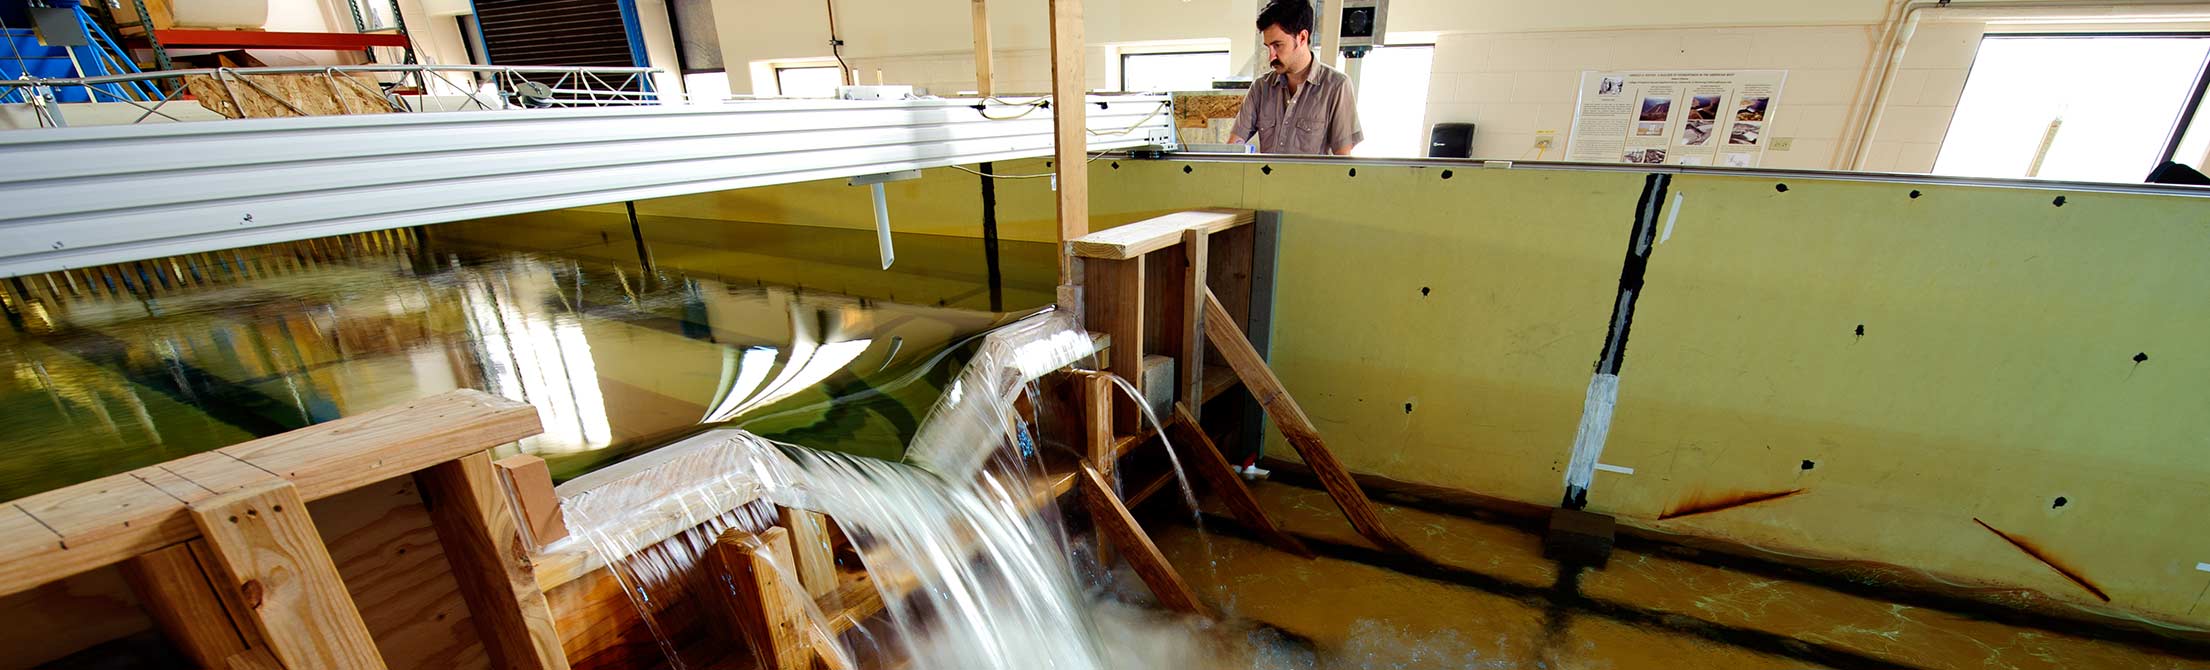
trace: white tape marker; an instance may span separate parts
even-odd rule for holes
[[[1584,411],[1577,433],[1565,479],[1566,485],[1588,489],[1606,440],[1618,394],[1620,378],[1615,375],[1598,373],[1593,376],[1585,398]]]
[[[2195,566],[2198,571],[2210,572],[2210,563],[2199,563]]]
[[[1599,463],[1594,466],[1594,470],[1616,473],[1626,475],[1633,475],[1636,471],[1631,468],[1603,463]]]
[[[1685,193],[1676,193],[1658,242],[1662,244],[1668,240],[1672,234],[1684,203]]]

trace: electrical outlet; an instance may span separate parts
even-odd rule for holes
[[[1776,138],[1772,141],[1771,148],[1774,151],[1779,151],[1783,152],[1792,150],[1793,138]]]
[[[1557,131],[1553,130],[1544,130],[1536,132],[1535,148],[1547,150],[1553,148]]]

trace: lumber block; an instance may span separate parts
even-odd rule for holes
[[[566,537],[568,532],[560,502],[551,479],[548,466],[542,458],[528,454],[519,454],[493,462],[510,495],[526,541],[533,547],[540,549]]]
[[[565,669],[569,667],[544,593],[539,589],[518,524],[488,453],[481,452],[418,472],[415,479],[430,512],[433,525],[476,628],[496,668]]]
[[[275,482],[193,503],[189,511],[219,565],[217,588],[233,591],[247,606],[250,617],[271,654],[286,668],[315,668],[380,669],[386,667],[376,645],[313,524],[298,488],[290,482]]]

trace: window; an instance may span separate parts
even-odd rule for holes
[[[705,72],[688,72],[683,75],[684,88],[688,101],[696,103],[720,102],[730,97],[731,93],[729,78],[725,71],[707,71]]]
[[[1425,129],[1422,125],[1426,107],[1434,49],[1432,45],[1375,47],[1363,59],[1357,96],[1358,112],[1365,138],[1352,152],[1357,156],[1424,157],[1428,143]]]
[[[2159,163],[2172,142],[2210,54],[2210,36],[2113,36],[1988,36],[1982,44],[1936,162],[1935,173],[1948,175],[2139,183]]]
[[[1121,90],[1132,92],[1153,92],[1207,90],[1213,89],[1213,82],[1230,74],[1229,51],[1206,51],[1202,52],[1128,54],[1122,55]]]
[[[837,67],[805,66],[807,67],[782,67],[775,70],[779,94],[786,97],[833,98],[838,97],[838,89],[843,83]]]

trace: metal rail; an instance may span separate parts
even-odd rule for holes
[[[1202,163],[1281,164],[1325,164],[1352,167],[1381,166],[1463,169],[1507,168],[1518,170],[1537,170],[1692,175],[1784,179],[1788,178],[1923,185],[1973,186],[2086,192],[2201,197],[2210,197],[2210,187],[2156,184],[2142,184],[1948,176],[1907,173],[1887,173],[1797,169],[1662,165],[1652,166],[1619,164],[1448,158],[1391,158],[1303,155],[1277,155],[1194,152],[1169,152],[1164,155],[1167,160]]]
[[[0,131],[0,217],[0,277],[254,245],[630,200],[1050,155],[1054,143],[1051,114],[1025,114],[1032,106],[972,99],[881,101],[792,100],[489,111],[453,114],[378,114],[248,119],[220,122]],[[1090,151],[1173,145],[1165,95],[1089,96]]]
[[[53,110],[53,101],[45,93],[53,88],[82,87],[97,101],[128,103],[145,111],[133,124],[158,116],[174,121],[179,119],[160,110],[187,90],[182,80],[196,75],[215,79],[227,92],[233,82],[243,83],[303,116],[298,106],[252,81],[255,75],[317,74],[329,78],[334,97],[338,79],[365,87],[354,74],[397,76],[388,82],[379,76],[379,84],[395,89],[412,85],[421,94],[416,100],[435,100],[439,94],[466,98],[451,109],[417,109],[408,105],[405,98],[385,91],[367,91],[387,101],[393,111],[440,111],[489,110],[513,107],[592,107],[657,104],[663,99],[650,85],[650,78],[659,69],[629,67],[492,66],[432,65],[354,65],[191,69],[73,78],[29,78],[0,81],[0,102],[42,99],[42,109]],[[499,94],[494,98],[480,95],[478,85],[495,84]],[[65,120],[57,115],[45,116],[53,126],[65,125]],[[148,85],[168,81],[172,86]]]

